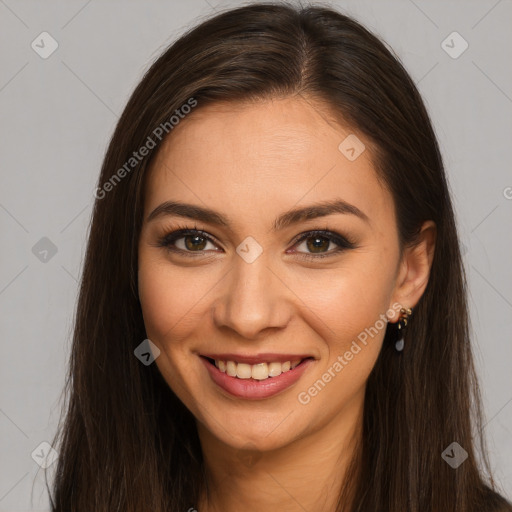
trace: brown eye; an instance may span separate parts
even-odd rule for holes
[[[187,235],[182,237],[185,242],[185,246],[187,249],[192,251],[204,249],[207,243],[207,238],[197,235]]]
[[[331,242],[327,237],[317,236],[311,236],[306,239],[306,246],[309,251],[313,253],[322,252],[326,251],[328,249]]]
[[[356,247],[356,244],[338,233],[329,231],[314,231],[303,234],[295,243],[295,246],[301,249],[296,251],[304,258],[315,259],[334,255],[348,249]],[[217,250],[218,246],[214,242],[212,238],[204,232],[196,229],[182,229],[172,232],[159,239],[158,246],[166,248],[168,251],[187,256],[198,256],[208,250]],[[211,247],[207,246],[211,243]]]
[[[182,229],[169,233],[160,239],[158,245],[167,249],[167,250],[189,256],[193,256],[196,252],[198,255],[206,250],[211,249],[219,249],[213,242],[211,238],[204,233],[198,230],[186,229]],[[212,247],[207,247],[209,243]]]
[[[355,243],[350,241],[341,235],[337,233],[329,231],[315,231],[306,233],[299,238],[294,247],[296,247],[296,252],[300,253],[301,257],[308,259],[316,259],[329,256],[334,255],[348,249],[356,247]],[[333,246],[330,245],[332,242]]]

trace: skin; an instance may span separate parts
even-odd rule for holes
[[[356,440],[360,437],[365,384],[381,348],[386,327],[380,329],[326,386],[306,404],[299,403],[297,394],[308,390],[349,348],[358,335],[384,315],[397,322],[396,305],[414,308],[427,286],[435,243],[435,225],[430,221],[423,225],[420,245],[406,249],[400,261],[393,197],[378,181],[372,163],[369,142],[355,130],[339,125],[329,115],[327,107],[311,99],[297,97],[242,104],[228,103],[199,107],[176,127],[156,155],[146,184],[143,226],[139,241],[139,294],[148,336],[162,351],[155,362],[170,387],[195,416],[207,470],[209,494],[203,494],[196,507],[200,512],[246,510],[334,510],[338,489]],[[316,361],[292,387],[269,399],[245,400],[229,396],[212,381],[198,354],[210,352],[311,354]],[[275,232],[271,230],[274,219],[286,210],[340,198],[354,205],[367,215],[369,223],[354,215],[338,213],[304,221]],[[147,223],[148,214],[168,199],[215,209],[233,222],[226,227],[174,216],[159,217]],[[197,227],[216,238],[187,258],[157,246],[159,239],[173,230]],[[355,242],[357,247],[336,252],[336,242],[325,240],[321,250],[314,251],[313,238],[294,244],[295,236],[316,229],[336,232]],[[350,162],[337,148],[348,134],[355,134],[368,148],[355,160]],[[264,251],[253,263],[247,263],[235,250],[248,235],[254,238]],[[330,256],[307,261],[300,256],[331,252]],[[181,237],[178,247],[187,249]]]

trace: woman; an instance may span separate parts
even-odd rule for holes
[[[323,7],[258,4],[224,12],[194,28],[172,45],[150,68],[128,102],[107,150],[98,186],[77,311],[71,363],[68,412],[59,434],[60,454],[52,497],[54,511],[259,511],[267,509],[360,512],[512,510],[475,459],[489,472],[481,429],[479,398],[469,338],[465,279],[449,191],[436,138],[419,93],[401,64],[374,35],[350,18]]]

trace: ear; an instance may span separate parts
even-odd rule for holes
[[[434,222],[430,220],[423,223],[419,236],[419,243],[412,247],[405,247],[390,305],[390,309],[393,310],[392,305],[397,303],[406,308],[414,308],[425,291],[428,282],[435,249],[436,233],[436,226]],[[395,315],[394,319],[389,319],[390,322],[397,322],[399,316]]]

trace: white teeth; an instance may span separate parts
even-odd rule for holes
[[[269,375],[268,367],[267,363],[258,363],[260,364],[252,365],[251,374],[252,379],[260,380],[268,379]]]
[[[270,377],[274,377],[279,376],[282,372],[282,367],[281,363],[277,362],[273,362],[268,365],[268,374]]]
[[[226,372],[229,376],[236,377],[237,373],[237,366],[235,362],[231,361],[227,361],[226,366]]]
[[[237,377],[241,379],[247,379],[252,378],[256,380],[264,380],[271,377],[276,377],[294,368],[301,363],[302,359],[297,359],[292,361],[287,361],[282,363],[278,362],[265,362],[252,365],[244,363],[237,363],[233,361],[227,361],[215,360],[215,366],[222,372],[232,377]]]
[[[241,378],[242,379],[246,379],[251,378],[252,371],[251,369],[251,365],[247,364],[239,363],[237,366],[236,373],[237,377]]]

